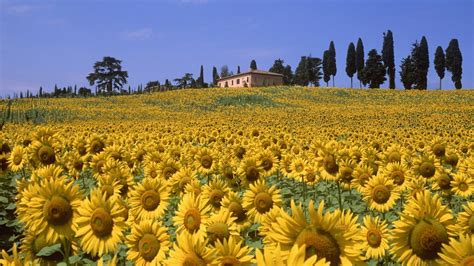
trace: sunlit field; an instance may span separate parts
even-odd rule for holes
[[[267,87],[232,89],[191,89],[127,96],[50,99],[0,100],[0,236],[0,265],[87,265],[286,265],[473,265],[474,254],[474,91],[411,91],[340,89],[289,87]]]

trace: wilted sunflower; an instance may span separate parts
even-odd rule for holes
[[[365,216],[363,222],[361,234],[362,251],[365,252],[365,256],[366,260],[373,259],[377,260],[385,256],[386,252],[389,248],[389,244],[388,239],[389,233],[388,226],[385,220],[383,220],[378,217],[373,218],[369,216]]]
[[[9,157],[8,158],[8,165],[11,171],[16,172],[24,168],[28,160],[26,151],[22,146],[18,145],[16,145],[12,150]]]
[[[250,185],[249,189],[245,193],[243,197],[243,206],[247,211],[249,218],[255,222],[260,222],[264,214],[268,212],[275,207],[280,207],[282,203],[280,191],[276,186],[267,187],[266,181],[260,180]]]
[[[468,174],[460,172],[459,172],[455,174],[454,173],[453,179],[450,184],[455,195],[466,198],[470,196],[474,193],[474,179],[469,176]]]
[[[208,244],[214,246],[217,240],[224,241],[222,240],[227,239],[233,238],[240,239],[239,231],[239,227],[233,222],[237,219],[232,216],[229,210],[223,208],[216,213],[212,215],[204,222],[204,226],[206,229],[206,235],[207,233],[206,239],[208,242]]]
[[[214,211],[218,211],[221,207],[221,202],[224,197],[228,194],[230,190],[224,181],[223,181],[217,177],[215,177],[209,184],[204,186],[201,195],[203,199],[209,202],[209,203],[212,207]]]
[[[52,242],[66,238],[71,240],[77,228],[77,226],[74,220],[78,215],[78,208],[81,204],[82,195],[79,186],[73,184],[73,182],[67,180],[65,176],[61,176],[58,178],[45,178],[40,182],[32,183],[21,192],[22,196],[17,208],[18,219],[25,224],[26,228],[39,234],[45,232],[47,241]]]
[[[244,187],[248,187],[250,183],[251,184],[252,184],[258,180],[263,177],[262,174],[262,169],[258,164],[257,160],[255,158],[247,157],[240,162],[240,165],[238,171],[241,183]]]
[[[150,219],[154,219],[163,215],[167,208],[169,203],[169,189],[168,182],[162,179],[154,178],[156,179],[148,178],[144,178],[141,182],[132,187],[128,195],[128,202],[130,206],[130,213],[137,222],[141,220]]]
[[[464,211],[463,212],[459,212],[458,215],[456,223],[456,229],[455,231],[462,235],[465,234],[474,234],[474,202],[467,202],[463,207]]]
[[[196,235],[204,240],[206,233],[206,229],[204,224],[209,217],[211,209],[211,207],[208,202],[203,199],[199,196],[195,196],[194,193],[186,193],[183,197],[180,203],[179,203],[177,211],[173,219],[174,224],[177,228],[176,232],[180,233],[184,231]]]
[[[218,240],[215,243],[214,248],[214,252],[216,259],[212,265],[215,266],[227,265],[230,266],[248,266],[252,265],[255,261],[251,253],[252,249],[243,244],[243,240],[237,240],[231,237],[222,241]]]
[[[169,258],[165,261],[165,265],[173,266],[176,265],[197,265],[201,266],[212,264],[216,263],[215,262],[214,250],[206,246],[206,241],[196,235],[192,235],[185,232],[183,232],[177,235],[177,241],[173,244],[173,248],[169,254]]]
[[[133,225],[131,232],[127,237],[126,243],[129,249],[127,255],[127,259],[138,265],[161,265],[164,260],[165,260],[171,246],[168,233],[167,232],[167,228],[161,224],[161,222],[150,220],[143,220],[139,223]]]
[[[474,237],[470,234],[462,235],[461,233],[458,240],[451,238],[448,244],[442,243],[441,253],[438,253],[439,257],[438,262],[440,265],[465,266],[470,266],[474,265]]]
[[[83,251],[92,255],[93,256],[102,256],[109,253],[115,253],[124,236],[124,231],[127,227],[123,216],[121,216],[122,206],[116,202],[116,197],[111,197],[107,199],[105,194],[102,194],[100,190],[96,189],[91,192],[90,198],[86,198],[82,203],[80,208],[78,209],[79,215],[76,219],[78,229],[75,236],[80,240],[80,245]]]
[[[391,251],[397,261],[407,265],[428,265],[437,261],[443,243],[448,244],[449,236],[455,234],[453,225],[454,219],[449,208],[442,204],[439,195],[432,195],[430,191],[424,191],[417,196],[419,197],[410,200],[400,215],[400,219],[392,223],[395,227],[391,231]]]
[[[383,213],[388,211],[392,209],[400,195],[399,189],[395,186],[392,180],[390,180],[383,175],[379,174],[370,179],[363,190],[364,199],[367,203],[370,208]]]

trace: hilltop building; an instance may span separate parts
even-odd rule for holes
[[[230,76],[222,78],[218,80],[218,87],[247,87],[270,86],[283,85],[283,75],[278,73],[271,72],[259,70],[250,70],[250,71]]]

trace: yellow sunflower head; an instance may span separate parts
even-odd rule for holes
[[[146,265],[148,264],[157,265],[165,260],[171,246],[168,233],[167,232],[167,228],[157,221],[151,220],[143,220],[138,223],[134,224],[132,228],[131,233],[127,236],[126,243],[129,249],[127,255],[127,259],[139,265]]]
[[[243,199],[243,206],[247,211],[247,215],[256,222],[260,222],[264,214],[268,212],[273,208],[280,207],[282,203],[280,191],[276,186],[267,187],[266,181],[260,180],[250,185],[249,189],[245,193]]]
[[[204,224],[209,217],[211,209],[211,207],[208,202],[203,199],[199,196],[195,196],[194,193],[188,193],[183,196],[181,201],[178,206],[178,209],[173,219],[174,224],[177,228],[177,233],[186,232],[197,235],[204,239],[206,233]]]
[[[132,187],[133,188],[129,191],[128,200],[131,214],[137,221],[159,217],[163,215],[167,208],[169,203],[169,195],[170,193],[168,183],[164,180],[160,179],[144,178],[141,182]]]

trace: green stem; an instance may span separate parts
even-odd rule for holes
[[[337,180],[338,197],[339,207],[342,212],[343,209],[342,204],[342,200],[341,191],[340,184]]]

